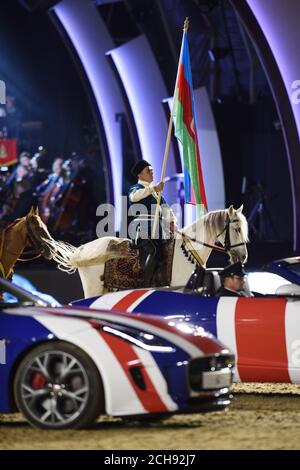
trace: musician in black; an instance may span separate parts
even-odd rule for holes
[[[62,166],[64,161],[63,158],[57,157],[54,161],[52,165],[52,171],[44,181],[36,187],[35,191],[37,195],[41,196],[45,193],[51,188],[54,183],[59,183],[61,187],[65,184],[64,175],[65,177],[64,172]]]
[[[5,193],[5,206],[2,212],[1,217],[4,221],[9,222],[26,215],[32,206],[37,203],[33,194],[34,188],[34,182],[32,174],[29,167],[19,164],[14,173],[14,177],[6,184]]]

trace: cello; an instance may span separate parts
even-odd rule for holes
[[[56,203],[60,199],[62,195],[63,187],[65,186],[67,177],[66,172],[63,166],[63,159],[59,157],[54,160],[52,167],[52,172],[45,181],[35,188],[38,195],[39,201],[39,209],[40,215],[44,223],[49,224],[50,220],[54,214],[53,213]]]
[[[77,223],[79,215],[79,208],[83,189],[86,183],[86,177],[83,172],[84,166],[84,160],[73,159],[70,163],[70,161],[65,162],[64,166],[69,165],[69,180],[63,189],[61,196],[54,206],[56,206],[54,211],[55,217],[52,228],[56,232],[66,231]]]

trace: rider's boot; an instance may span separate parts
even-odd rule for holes
[[[145,276],[145,286],[147,287],[151,286],[152,281],[155,268],[156,264],[156,247],[152,240],[148,239],[139,241],[139,254],[140,264]]]
[[[146,260],[145,265],[143,271],[144,269],[145,282],[144,280],[145,287],[151,287],[153,284],[153,279],[154,273],[156,266],[156,260],[155,253],[149,253]]]

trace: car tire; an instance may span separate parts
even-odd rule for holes
[[[93,362],[87,354],[75,345],[61,341],[51,341],[37,346],[24,357],[18,366],[14,379],[14,395],[17,406],[31,424],[36,427],[46,429],[85,428],[91,425],[104,410],[104,391],[102,381],[98,370]]]

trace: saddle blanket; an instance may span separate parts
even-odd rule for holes
[[[144,287],[144,274],[140,266],[138,250],[131,248],[129,240],[124,249],[123,257],[108,260],[105,264],[104,277],[104,287],[109,291],[116,291],[126,289],[132,289]],[[156,271],[153,281],[153,287],[160,287],[169,285],[171,281],[174,250],[174,239],[167,242],[166,255],[163,264],[163,268]]]

